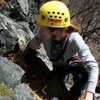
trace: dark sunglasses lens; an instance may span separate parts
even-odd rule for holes
[[[50,32],[54,32],[56,30],[60,30],[58,31],[62,32],[64,28],[54,28],[48,27],[48,28]]]
[[[50,32],[53,32],[58,29],[52,28],[48,27],[50,28],[48,28]]]

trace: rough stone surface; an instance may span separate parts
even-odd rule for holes
[[[11,86],[9,87],[13,89],[12,90],[11,97],[9,97],[13,100],[33,100],[33,97],[32,97],[30,92],[27,86],[25,85],[27,84],[21,83],[22,76],[23,76],[25,72],[24,71],[21,67],[16,64],[12,62],[6,58],[0,56],[0,83],[3,83],[9,86]],[[5,96],[4,96],[2,97],[0,97],[0,100],[10,100],[6,98],[9,98]]]
[[[19,84],[21,85],[17,85],[14,89],[13,100],[33,100],[33,98],[30,93],[26,85],[24,84]]]
[[[25,73],[23,69],[21,69],[21,67],[7,59],[8,58],[4,58],[0,56],[0,82],[3,82],[8,85],[12,87],[14,87],[21,82],[21,79],[24,73]]]

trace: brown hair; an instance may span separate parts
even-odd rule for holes
[[[77,19],[71,19],[71,26],[70,24],[69,29],[72,33],[72,31],[78,32],[81,32],[81,29],[80,24],[75,20]]]

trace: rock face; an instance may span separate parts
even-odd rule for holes
[[[17,0],[20,5],[21,8],[25,15],[28,15],[29,13],[29,5],[28,0]]]
[[[25,84],[19,84],[21,85],[17,85],[14,89],[13,100],[33,100],[33,98],[29,92],[29,90]]]
[[[23,71],[25,70],[21,69],[21,67],[14,63],[10,61],[6,58],[4,58],[0,56],[0,83],[3,83],[11,87],[12,89],[12,97],[9,98],[12,98],[14,100],[33,100],[33,97],[32,97],[28,88],[24,83],[21,83],[22,76],[23,76],[25,72]],[[5,98],[7,97],[3,97],[1,98]],[[1,100],[5,100],[7,99],[3,99]]]
[[[0,57],[0,82],[4,82],[6,84],[12,86],[10,87],[15,87],[17,85],[21,82],[21,79],[24,74],[25,73],[23,69],[21,69],[21,67],[14,63],[6,59],[7,58]]]
[[[3,2],[4,1],[3,5],[0,5],[0,40],[2,44],[3,42],[4,46],[4,53],[5,51],[9,52],[7,51],[12,51],[17,43],[19,44],[19,46],[20,50],[24,51],[25,49],[25,48],[30,41],[37,32],[37,26],[34,20],[35,17],[37,12],[38,12],[37,9],[36,5],[33,0],[7,0],[5,3],[5,0],[0,0],[1,1]]]
[[[33,34],[28,27],[28,23],[25,23],[26,25],[27,26],[23,25],[21,27],[21,25],[15,22],[9,18],[8,18],[2,14],[0,14],[0,21],[1,19],[0,25],[0,29],[2,29],[1,33],[0,34],[0,39],[3,44],[4,42],[4,44],[6,48],[6,50],[13,50],[13,49],[16,44],[17,43],[18,43],[21,50],[24,50],[28,43],[28,41],[29,43],[31,39],[34,35]]]

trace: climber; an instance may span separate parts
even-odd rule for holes
[[[80,28],[78,23],[74,20],[70,19],[70,14],[69,10],[65,4],[59,1],[49,1],[42,5],[39,10],[39,14],[36,17],[36,21],[39,25],[40,27],[39,31],[33,38],[30,43],[30,47],[34,50],[38,49],[42,46],[39,44],[43,43],[44,47],[49,58],[52,62],[53,66],[53,73],[55,73],[59,78],[63,84],[62,84],[65,89],[66,93],[70,98],[70,100],[77,100],[82,94],[84,89],[85,91],[85,95],[84,100],[92,100],[95,92],[96,84],[97,86],[98,74],[98,65],[95,59],[91,53],[88,46],[87,45],[79,33],[80,33]],[[67,76],[70,72],[73,76],[73,79],[74,83],[69,92],[67,89],[65,85],[66,84],[65,80],[66,74]],[[84,62],[83,63],[79,65],[73,63],[71,62],[78,61]],[[68,95],[67,93],[68,91]]]

